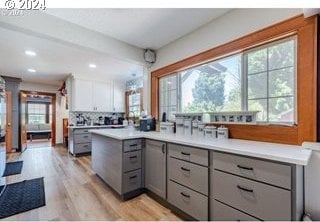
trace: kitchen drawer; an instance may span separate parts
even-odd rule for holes
[[[201,193],[205,195],[208,195],[208,168],[184,161],[176,159],[169,157],[168,160],[168,177],[169,181],[170,179],[181,184]]]
[[[122,189],[122,193],[124,194],[128,192],[136,190],[140,188],[141,188],[141,169],[139,169],[134,171],[128,172],[123,174]]]
[[[81,144],[75,144],[74,147],[74,154],[84,153],[91,152],[92,148],[91,150],[91,143],[83,143]]]
[[[226,205],[215,200],[211,199],[211,201],[210,220],[219,221],[256,221],[259,220],[255,218],[240,211]]]
[[[124,152],[127,152],[137,150],[141,150],[142,146],[142,139],[136,139],[132,140],[127,140],[123,142],[124,150]]]
[[[205,221],[209,220],[208,219],[208,197],[201,194],[178,184],[174,182],[169,180],[168,183],[168,199],[167,197],[168,202],[175,206],[189,215],[198,220]]]
[[[76,134],[85,134],[89,133],[89,128],[85,128],[87,129],[74,129],[73,133]]]
[[[123,172],[125,172],[135,170],[141,168],[141,150],[137,150],[139,151],[135,151],[124,153],[123,156]]]
[[[91,134],[87,133],[88,134],[80,134],[74,135],[74,142],[75,144],[82,143],[90,143],[91,141]]]
[[[237,176],[215,170],[214,171],[211,186],[211,191],[214,199],[247,213],[262,220],[269,220],[267,221],[275,220],[279,221],[286,220],[286,221],[291,220],[291,192],[287,190],[262,183],[254,181]]]
[[[287,165],[266,161],[250,158],[234,155],[217,152],[212,152],[212,160],[213,168],[252,179],[275,185],[281,187],[288,189],[291,189],[291,167]]]
[[[199,164],[201,165],[208,166],[208,158],[209,160],[208,150],[195,148],[185,146],[181,145],[173,144],[169,143],[168,146],[168,150],[169,156],[184,160]]]

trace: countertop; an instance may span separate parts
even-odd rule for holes
[[[299,165],[307,165],[311,156],[312,152],[311,150],[302,148],[302,146],[291,145],[244,140],[236,139],[213,139],[196,136],[189,136],[173,134],[168,135],[157,132],[142,132],[131,129],[94,129],[89,131],[94,134],[100,135],[120,140],[135,139],[142,138],[151,139],[174,143],[212,150],[221,151],[236,154],[260,158],[287,163]]]
[[[121,125],[83,125],[79,126],[76,125],[72,126],[68,126],[69,129],[81,129],[86,128],[84,129],[97,128],[116,128],[118,127],[121,128],[125,126]]]

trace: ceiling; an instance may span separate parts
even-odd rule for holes
[[[99,32],[138,47],[143,48],[147,48],[158,49],[179,38],[199,28],[207,23],[231,10],[232,9],[212,8],[207,8],[205,9],[47,9],[45,12],[49,14],[86,28],[92,30]]]
[[[134,74],[138,77],[143,75],[143,66],[130,63],[126,61],[114,58],[105,54],[78,47],[71,46],[50,40],[29,35],[23,33],[2,28],[0,28],[0,53],[1,57],[0,62],[0,75],[16,77],[21,78],[25,81],[44,83],[54,85],[59,85],[71,72],[77,76],[86,76],[92,78],[110,80],[125,80],[132,79]],[[25,55],[25,50],[31,50],[37,53],[37,56],[33,57]],[[95,69],[89,68],[89,63],[93,63],[97,66]],[[36,70],[36,73],[31,73],[26,70],[30,68]]]
[[[26,31],[23,26],[21,28],[17,27],[7,26],[0,22],[0,75],[22,78],[24,81],[58,85],[70,74],[87,78],[103,80],[128,80],[142,76],[145,64],[136,63],[130,60],[121,59],[115,55],[79,44],[75,44],[58,38],[53,38],[47,37],[41,33],[40,29],[49,24],[44,21],[49,18],[60,18],[61,24],[81,26],[91,33],[96,34],[100,33],[138,47],[157,49],[197,29],[201,26],[229,11],[231,9],[46,9],[42,22],[37,16],[36,25],[39,25],[38,33],[33,31]],[[25,55],[25,50],[31,50],[37,53],[37,56],[32,57]],[[94,68],[88,67],[90,63],[94,63],[98,67]],[[35,69],[35,73],[28,72],[28,69]],[[126,52],[127,49],[117,47],[121,50]],[[23,25],[22,19],[19,25]],[[65,33],[58,33],[63,36]],[[109,42],[103,42],[105,45]]]

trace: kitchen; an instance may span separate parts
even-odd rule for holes
[[[95,35],[96,42],[89,42],[80,38],[73,44],[82,44],[82,49],[71,46],[72,36],[58,36],[65,44],[49,42],[49,38],[39,40],[42,44],[50,45],[52,52],[60,53],[65,73],[61,75],[57,73],[51,81],[58,81],[56,123],[52,129],[59,137],[55,146],[7,153],[7,162],[23,161],[24,166],[19,174],[1,180],[3,197],[9,198],[8,190],[14,183],[39,177],[43,178],[45,201],[39,206],[19,214],[10,214],[3,212],[2,218],[20,220],[216,220],[282,220],[286,221],[320,219],[318,204],[320,200],[313,195],[320,181],[316,171],[319,160],[318,104],[317,57],[319,53],[319,9],[287,9],[151,9],[155,13],[151,16],[146,9],[124,9],[129,18],[139,11],[144,25],[146,18],[176,18],[175,23],[184,22],[180,29],[170,28],[180,34],[179,38],[161,35],[161,29],[153,34],[153,40],[130,39],[120,36],[112,38],[100,33],[94,33],[86,28],[89,24],[79,18],[92,10],[101,20],[106,12],[118,19],[119,11],[106,9],[101,11],[92,9],[49,9],[48,13],[32,14],[23,22],[2,17],[4,38],[12,41],[13,37],[27,33],[12,34],[14,27],[22,32],[22,25],[36,33],[41,31],[30,25],[40,16],[45,24],[64,24],[75,33],[79,32],[88,37]],[[12,77],[22,79],[18,89],[25,90],[29,86],[36,86],[34,76],[30,75]],[[184,12],[199,16],[197,25],[193,23],[188,27]],[[39,85],[43,84],[41,91],[46,89],[46,78],[38,75]],[[69,123],[63,127],[69,132],[62,137],[62,121],[66,117]],[[10,72],[5,66],[2,71],[5,81]],[[52,37],[56,34],[42,28],[43,33]],[[165,30],[168,24],[166,19],[158,28]],[[25,42],[34,43],[37,37],[33,36]],[[91,23],[92,29],[99,29],[99,25]],[[240,28],[232,26],[236,20]],[[111,47],[111,43],[118,44],[118,48]],[[126,21],[132,25],[139,21]],[[3,93],[7,92],[6,87],[2,87]],[[250,18],[255,18],[254,22],[248,22]],[[67,27],[60,25],[60,31]],[[105,70],[111,70],[106,77]],[[2,142],[1,150],[6,150]],[[0,204],[7,204],[1,199]]]

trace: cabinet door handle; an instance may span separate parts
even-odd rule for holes
[[[181,170],[185,171],[190,172],[190,169],[189,169],[182,167],[181,166]]]
[[[190,198],[190,195],[186,194],[183,192],[180,193],[180,194],[185,197]]]
[[[137,175],[133,175],[135,176],[130,176],[129,179],[133,179],[137,177]]]
[[[180,153],[183,155],[191,156],[190,155],[190,153],[182,152]]]
[[[253,168],[251,167],[244,167],[246,166],[237,165],[238,168],[246,170],[249,170],[253,171]]]
[[[131,156],[128,158],[132,159],[137,158],[136,154],[135,156]]]
[[[248,192],[253,193],[253,189],[251,189],[245,188],[239,185],[237,185],[237,188],[244,191]]]
[[[165,144],[163,144],[162,147],[162,153],[165,154]]]

